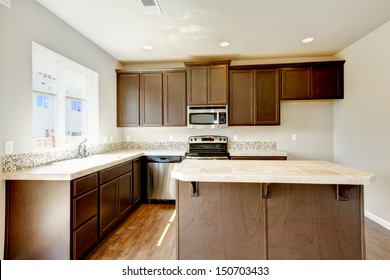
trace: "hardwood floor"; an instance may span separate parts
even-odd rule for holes
[[[176,239],[175,206],[172,204],[142,204],[135,211],[94,250],[85,259],[96,260],[172,260],[176,259]],[[390,231],[384,228],[372,221],[366,218],[365,223],[366,247],[366,256],[367,260],[390,260]]]
[[[390,231],[367,218],[365,218],[365,224],[366,246],[366,260],[390,260]]]
[[[88,255],[86,259],[93,260],[176,260],[176,225],[174,220],[175,210],[175,205],[171,204],[142,204],[115,230],[96,248]]]

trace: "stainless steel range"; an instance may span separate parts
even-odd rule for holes
[[[230,155],[228,151],[228,139],[226,136],[204,135],[202,136],[193,136],[189,137],[188,141],[189,145],[189,150],[185,153],[186,159],[229,159]]]

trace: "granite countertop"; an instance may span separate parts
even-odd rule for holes
[[[55,162],[45,165],[39,167],[31,168],[19,171],[1,174],[3,180],[72,180],[106,168],[108,168],[121,163],[138,158],[145,155],[155,155],[168,156],[173,155],[180,156],[184,156],[185,151],[177,150],[148,150],[144,151],[138,150],[124,150],[109,153],[92,155],[85,158],[77,158]]]
[[[72,180],[109,167],[143,156],[155,155],[162,156],[185,156],[186,150],[169,150],[165,149],[163,150],[124,150],[102,154],[93,155],[86,158],[78,158],[54,162],[41,166],[8,173],[0,173],[1,180]],[[242,150],[241,152],[238,150],[231,150],[232,155],[249,156],[266,155],[264,156],[287,155],[285,152],[274,150]]]
[[[274,183],[335,184],[369,185],[375,181],[375,174],[343,166],[335,163],[324,161],[297,161],[293,160],[287,161],[257,161],[233,160],[229,161],[197,160],[185,160],[173,169],[172,174],[173,178],[183,181],[212,182],[239,182],[262,183]]]

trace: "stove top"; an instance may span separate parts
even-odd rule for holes
[[[200,136],[191,136],[188,141],[189,145],[189,150],[185,154],[186,158],[197,159],[229,159],[230,155],[228,151],[228,139],[226,136],[208,135],[204,135]]]

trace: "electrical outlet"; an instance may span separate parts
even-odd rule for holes
[[[13,141],[4,141],[4,152],[5,154],[9,154],[13,153]]]
[[[291,138],[292,141],[297,141],[297,138],[296,134],[293,134]]]
[[[113,141],[113,136],[110,136],[110,143],[114,142]]]
[[[169,135],[169,141],[173,141],[174,140],[174,136],[173,135]]]
[[[131,141],[131,135],[126,135],[126,141]]]
[[[9,8],[11,8],[11,0],[0,0],[0,3]]]
[[[233,138],[234,141],[238,141],[238,135],[234,135]]]

